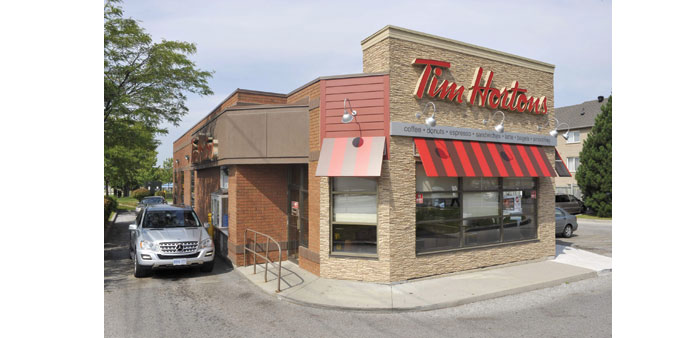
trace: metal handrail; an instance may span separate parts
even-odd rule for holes
[[[276,293],[280,292],[281,270],[281,264],[282,252],[280,244],[270,236],[260,232],[250,229],[244,229],[244,266],[247,266],[247,251],[253,253],[253,274],[256,274],[257,256],[259,256],[265,260],[265,274],[264,278],[266,284],[267,280],[268,263],[270,263],[276,268],[276,264],[269,259],[269,241],[271,240],[276,244],[279,251],[278,268],[278,283]],[[257,252],[257,235],[266,237],[265,256],[262,255]],[[248,247],[247,242],[247,231],[254,233],[254,237],[253,248]]]

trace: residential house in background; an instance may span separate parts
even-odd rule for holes
[[[582,198],[581,190],[577,183],[575,175],[580,163],[580,153],[583,147],[584,142],[594,126],[596,117],[601,111],[601,106],[607,103],[607,99],[599,95],[597,100],[588,101],[575,105],[555,108],[556,117],[560,124],[557,129],[561,135],[568,131],[568,137],[566,140],[561,137],[557,137],[557,150],[562,158],[569,171],[572,176],[566,177],[555,177],[556,194],[571,194],[577,197]]]

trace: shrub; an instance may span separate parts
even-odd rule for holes
[[[140,188],[138,189],[137,189],[132,192],[132,197],[133,197],[139,201],[141,202],[141,200],[145,197],[151,196],[151,194],[149,190],[145,188]]]
[[[113,197],[109,196],[104,196],[104,221],[108,221],[108,219],[111,213],[112,212],[116,211],[118,203],[117,202]]]
[[[166,198],[166,191],[164,190],[160,190],[155,193],[155,196],[161,196],[165,198]]]

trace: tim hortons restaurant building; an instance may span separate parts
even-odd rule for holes
[[[363,73],[318,78],[286,94],[237,89],[205,117],[174,142],[174,202],[192,205],[202,218],[211,213],[218,255],[226,256],[236,265],[245,265],[243,253],[248,229],[267,234],[279,243],[283,257],[324,278],[390,282],[516,262],[553,258],[555,252],[554,177],[567,170],[561,161],[556,162],[553,87],[554,65],[465,43],[388,25],[362,41]],[[278,245],[270,245],[270,257],[278,259]]]

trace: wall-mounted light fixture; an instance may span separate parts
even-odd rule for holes
[[[344,113],[343,113],[341,122],[344,123],[350,123],[354,118],[357,114],[357,112],[356,111],[352,109],[350,101],[347,97],[344,100]],[[348,101],[349,108],[351,111],[350,113],[346,108],[346,102]]]
[[[416,118],[420,119],[426,111],[429,105],[433,105],[433,114],[429,117],[425,119],[425,124],[429,127],[435,127],[436,125],[435,112],[436,114],[436,107],[433,102],[427,102],[422,111],[423,112],[420,112],[416,113]]]
[[[189,160],[189,155],[185,155],[185,158],[188,162]]]
[[[494,128],[497,132],[502,133],[504,132],[504,124],[505,114],[501,111],[496,111],[496,112],[492,114],[492,115],[489,119],[485,119],[482,121],[484,125],[487,125],[499,112],[502,116],[502,119],[500,123],[495,126]]]
[[[569,136],[569,125],[566,123],[560,123],[557,118],[554,118],[555,122],[555,128],[550,131],[549,135],[553,137],[557,137],[558,135],[558,130],[559,126],[564,125],[562,124],[567,125],[567,132],[566,132],[561,136],[566,140],[567,140]],[[550,121],[550,119],[549,118],[543,126],[538,125],[537,129],[540,130],[549,125]]]
[[[349,99],[345,97],[344,102],[344,111],[341,122],[345,124],[349,123],[355,119],[357,112],[353,110]],[[364,142],[361,136],[359,136],[353,139],[352,144],[354,147],[358,147],[362,146]],[[362,132],[360,129],[360,125],[358,121],[356,121],[359,127],[359,133],[362,134]],[[347,100],[350,112],[346,109],[346,104]]]
[[[549,135],[553,137],[557,137],[558,133],[558,127],[564,124],[568,127],[566,132],[560,136],[562,136],[566,141],[569,137],[569,125],[566,123],[560,123],[556,125],[555,129],[551,130],[549,133]]]
[[[179,159],[176,159],[176,164],[179,164]]]

